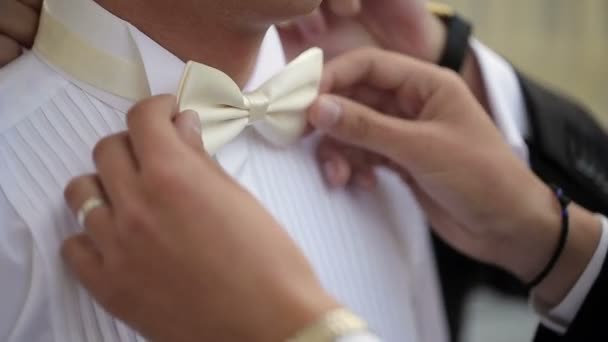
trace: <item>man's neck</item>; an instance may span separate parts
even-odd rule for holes
[[[233,78],[240,86],[244,85],[251,76],[267,27],[239,27],[230,24],[229,13],[218,13],[216,8],[205,8],[207,3],[202,0],[197,8],[191,8],[194,2],[130,0],[95,0],[98,4],[122,19],[129,22],[169,51],[184,61],[194,60],[221,70]],[[221,4],[221,0],[215,3]]]

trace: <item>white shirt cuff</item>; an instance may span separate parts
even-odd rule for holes
[[[559,305],[548,312],[543,312],[541,308],[535,303],[532,297],[532,305],[537,312],[541,317],[541,323],[546,327],[560,334],[564,334],[567,331],[568,327],[574,320],[601,271],[608,251],[608,219],[602,217],[602,231],[600,241],[596,250],[590,262],[577,282],[564,299]]]
[[[525,162],[529,162],[529,157],[528,150],[525,140],[530,136],[531,132],[528,119],[528,115],[520,83],[512,66],[502,57],[475,39],[471,39],[470,45],[478,61],[490,107],[491,113],[497,126],[501,131],[506,141],[511,147],[514,152]]]

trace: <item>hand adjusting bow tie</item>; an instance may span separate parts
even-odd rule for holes
[[[180,111],[191,109],[197,112],[202,122],[202,135],[206,150],[212,155],[221,147],[234,139],[249,126],[254,126],[259,133],[276,146],[285,146],[297,140],[303,133],[306,127],[305,111],[312,103],[318,94],[323,64],[323,54],[320,49],[314,48],[305,52],[292,62],[281,72],[253,92],[244,94],[231,78],[219,70],[194,62],[187,63],[178,94]]]

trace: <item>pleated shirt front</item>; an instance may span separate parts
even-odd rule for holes
[[[102,137],[125,130],[125,113],[133,102],[111,95],[64,74],[41,56],[30,52],[0,72],[0,228],[0,340],[10,342],[131,342],[143,340],[130,329],[104,312],[74,280],[64,266],[59,254],[61,241],[79,229],[63,198],[63,189],[72,177],[95,171],[90,152]],[[399,178],[388,172],[380,172],[378,189],[371,192],[352,190],[329,190],[324,183],[315,158],[316,137],[312,136],[286,149],[278,149],[269,145],[253,130],[247,130],[234,142],[219,151],[218,160],[227,172],[254,194],[284,226],[309,258],[324,286],[347,306],[368,320],[374,331],[387,342],[429,341],[434,342],[448,341],[427,225],[415,199]],[[133,27],[127,27],[145,65],[152,95],[175,91],[184,64]],[[284,64],[283,54],[277,34],[271,29],[263,45],[256,70],[248,87],[255,87],[278,71]],[[94,45],[99,37],[86,34],[87,25],[95,26],[99,16],[87,17],[87,11],[104,11],[90,0],[51,0],[62,5],[75,1],[88,10],[63,14],[62,20],[81,26],[80,31]],[[104,25],[129,25],[105,11]],[[102,43],[120,45],[122,37],[112,37],[116,42]]]

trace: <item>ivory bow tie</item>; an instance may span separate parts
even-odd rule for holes
[[[277,146],[285,146],[297,140],[303,133],[306,127],[305,112],[317,96],[323,67],[323,53],[319,48],[313,48],[304,53],[287,66],[283,71],[268,81],[254,92],[243,94],[231,78],[219,70],[194,62],[188,62],[183,76],[178,95],[180,111],[191,109],[197,112],[202,122],[203,136],[206,150],[212,155],[222,146],[234,139],[247,127],[251,125],[270,142]]]

